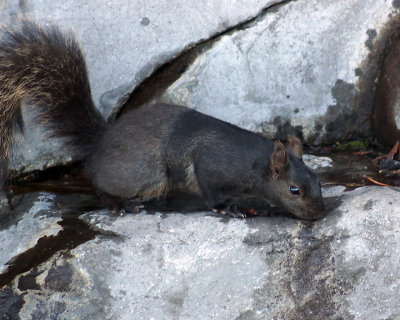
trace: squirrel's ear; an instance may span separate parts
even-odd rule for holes
[[[289,158],[286,150],[284,146],[280,141],[276,141],[275,143],[274,150],[270,158],[270,165],[271,175],[273,179],[277,179],[279,176],[283,167],[285,167],[289,162]]]
[[[288,138],[288,148],[291,153],[297,158],[300,160],[302,160],[303,150],[303,145],[298,137],[294,136],[295,135],[290,135]]]

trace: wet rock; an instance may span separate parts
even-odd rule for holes
[[[61,230],[61,226],[56,223],[61,219],[52,210],[56,210],[55,198],[54,194],[43,193],[37,194],[29,194],[14,198],[15,207],[12,212],[1,217],[0,232],[0,237],[2,245],[0,247],[0,272],[4,272],[7,264],[15,257],[21,253],[34,246],[40,238],[57,234]]]
[[[340,187],[324,188],[324,196],[330,210],[326,218],[313,222],[306,222],[280,216],[260,217],[245,220],[229,219],[208,212],[198,213],[150,213],[128,214],[123,217],[112,216],[106,211],[90,211],[80,216],[82,223],[97,231],[96,236],[74,247],[55,250],[48,259],[11,279],[0,291],[2,312],[13,315],[14,319],[133,319],[309,319],[394,319],[400,317],[398,298],[400,291],[400,276],[398,268],[399,244],[400,212],[399,190],[393,188],[365,187],[348,192]],[[18,242],[21,235],[13,232],[13,226],[8,226],[0,234],[0,241],[9,247]],[[42,212],[35,220],[46,219],[52,226],[59,217],[59,213],[45,202]],[[41,231],[34,228],[26,237],[31,237],[32,241],[24,241],[26,250],[35,243],[34,239],[40,237]],[[43,194],[31,194],[32,198],[43,199]],[[11,259],[6,253],[1,265]],[[62,201],[63,196],[57,195],[57,202]]]

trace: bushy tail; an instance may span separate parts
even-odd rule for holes
[[[8,157],[16,128],[20,126],[21,120],[21,103],[29,107],[34,107],[35,121],[39,124],[49,128],[51,136],[59,136],[68,138],[70,143],[81,152],[87,153],[96,142],[105,125],[105,121],[93,104],[84,58],[80,48],[73,36],[63,34],[57,27],[53,26],[42,28],[31,22],[24,21],[18,29],[2,31],[0,43],[0,154],[3,159]]]

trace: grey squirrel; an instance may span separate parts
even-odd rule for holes
[[[325,215],[319,179],[302,161],[303,147],[298,138],[290,137],[287,149],[280,141],[275,142],[249,131],[182,106],[162,104],[154,104],[133,109],[111,122],[106,122],[93,104],[84,58],[80,48],[73,36],[64,34],[55,26],[44,28],[25,20],[17,29],[3,31],[0,43],[0,125],[1,183],[5,181],[11,147],[17,130],[22,128],[21,103],[35,110],[35,123],[45,126],[53,136],[65,137],[69,144],[82,154],[86,172],[98,193],[117,203],[136,198],[139,202],[165,197],[177,189],[200,196],[207,208],[242,216],[247,212],[238,208],[242,200],[257,199],[283,208],[297,217],[305,219],[316,219]]]

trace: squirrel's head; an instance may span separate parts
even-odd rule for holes
[[[282,207],[295,216],[303,219],[312,220],[320,218],[325,215],[325,208],[322,197],[321,192],[320,182],[316,174],[307,167],[302,160],[303,148],[302,144],[298,138],[291,135],[288,139],[288,148],[285,148],[283,144],[279,141],[275,142],[274,150],[270,158],[269,166],[270,174],[270,185],[269,192],[274,201],[274,205]]]

